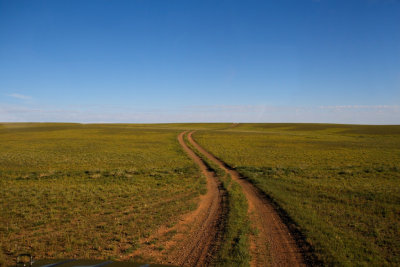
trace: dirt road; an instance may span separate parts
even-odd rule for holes
[[[241,178],[238,172],[230,168],[223,162],[204,149],[193,140],[192,136],[193,132],[188,133],[188,139],[191,144],[206,157],[230,174],[232,178],[240,184],[247,199],[249,204],[249,216],[253,227],[257,229],[258,233],[252,237],[250,250],[252,258],[251,266],[305,266],[305,262],[303,258],[302,254],[288,228],[282,220],[272,205],[258,189],[246,180]]]
[[[197,210],[188,218],[186,223],[190,223],[190,230],[176,249],[176,254],[171,258],[171,263],[179,265],[192,266],[205,266],[210,264],[217,251],[222,238],[224,224],[223,223],[223,216],[227,213],[225,195],[221,185],[214,172],[210,171],[205,164],[185,143],[183,139],[186,132],[182,132],[178,137],[179,142],[189,157],[193,159],[207,179],[207,191],[206,195],[202,196]]]
[[[224,229],[224,219],[227,212],[226,195],[219,181],[216,177],[215,173],[209,170],[201,159],[186,145],[183,139],[187,131],[178,135],[178,140],[183,149],[188,155],[199,167],[201,171],[205,176],[207,181],[207,193],[200,197],[198,208],[194,211],[184,215],[176,225],[171,228],[164,226],[160,228],[157,232],[148,238],[140,241],[143,246],[129,256],[131,258],[138,256],[144,256],[157,263],[170,264],[180,266],[207,266],[211,264],[220,246]],[[158,246],[162,245],[163,249],[161,250],[155,245],[147,245],[155,242]]]

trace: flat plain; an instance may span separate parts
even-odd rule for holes
[[[173,251],[168,239],[179,241],[177,227],[187,215],[195,213],[207,192],[207,180],[198,167],[183,149],[177,138],[184,130],[196,130],[192,136],[196,142],[258,188],[273,205],[287,224],[294,225],[302,240],[310,246],[319,264],[332,266],[400,265],[400,126],[378,126],[311,124],[66,124],[38,123],[3,123],[0,127],[0,264],[12,265],[16,254],[27,251],[39,258],[89,258],[161,262],[157,255],[165,255]],[[221,223],[220,243],[212,265],[254,265],[249,254],[249,237],[256,235],[258,230],[250,227],[247,201],[241,187],[219,167],[206,158],[185,139],[188,146],[199,156],[225,192],[227,213]],[[157,236],[161,229],[168,229],[163,237]],[[265,267],[272,262],[264,262]]]
[[[194,134],[195,140],[207,150],[236,170],[245,178],[249,180],[266,194],[290,221],[295,224],[305,240],[313,247],[314,253],[322,264],[340,266],[367,266],[400,265],[400,126],[329,125],[325,124],[241,124],[235,127],[222,131],[200,131]]]
[[[13,264],[17,254],[28,251],[38,258],[121,258],[146,245],[162,250],[162,245],[153,240],[151,244],[141,244],[140,239],[147,237],[162,225],[174,225],[182,214],[195,209],[200,195],[206,193],[206,180],[200,175],[196,166],[185,154],[176,139],[181,130],[179,126],[169,125],[166,130],[164,125],[128,125],[122,124],[108,125],[56,124],[41,123],[37,124],[7,124],[0,124],[0,264]],[[144,260],[155,261],[148,255],[139,255],[135,258]]]

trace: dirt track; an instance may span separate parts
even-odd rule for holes
[[[306,265],[301,252],[287,227],[271,204],[259,190],[246,180],[241,178],[238,172],[230,168],[223,162],[212,155],[195,142],[192,137],[193,132],[188,133],[188,139],[191,144],[206,157],[230,174],[232,178],[240,184],[247,199],[249,204],[249,214],[252,226],[258,230],[258,234],[251,238],[251,246],[250,250],[252,258],[251,266],[304,266]]]
[[[223,232],[223,218],[227,211],[225,203],[224,192],[220,183],[216,177],[214,172],[210,171],[205,164],[185,143],[183,139],[186,132],[182,132],[178,137],[179,142],[185,151],[195,162],[200,168],[202,172],[206,177],[207,181],[207,191],[206,195],[202,196],[200,202],[198,209],[187,219],[191,222],[190,232],[186,234],[185,238],[176,250],[176,254],[172,258],[171,263],[179,265],[192,266],[202,266],[209,265],[212,261],[219,247]]]
[[[196,210],[183,216],[177,224],[171,228],[163,226],[152,236],[141,241],[142,247],[130,255],[129,258],[142,255],[157,263],[170,264],[180,266],[207,266],[211,264],[219,248],[224,230],[224,217],[227,213],[227,209],[225,193],[214,173],[208,169],[204,163],[184,142],[183,137],[188,132],[184,132],[178,135],[178,141],[190,158],[192,158],[206,177],[207,183],[207,193],[200,197],[199,205]],[[151,243],[155,240],[166,249],[160,250],[155,246],[145,245]]]

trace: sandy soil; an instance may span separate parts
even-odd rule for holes
[[[273,206],[261,192],[247,180],[241,178],[238,172],[232,169],[223,162],[204,149],[193,140],[192,136],[193,132],[188,133],[188,139],[191,144],[206,157],[230,174],[232,178],[240,184],[247,199],[249,204],[249,216],[253,227],[257,229],[258,234],[252,236],[250,250],[252,257],[251,266],[306,266],[305,261],[301,252],[288,228],[279,215]]]

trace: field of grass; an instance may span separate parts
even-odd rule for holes
[[[199,144],[236,169],[272,198],[275,203],[285,211],[296,224],[314,249],[317,257],[327,265],[352,266],[365,266],[400,265],[400,126],[370,126],[307,124],[240,124],[239,126],[221,131],[199,131],[193,135]]]
[[[148,236],[161,225],[168,224],[173,225],[180,215],[195,208],[198,195],[205,192],[205,180],[200,177],[197,167],[185,154],[176,139],[182,125],[176,125],[169,128],[164,125],[127,125],[121,124],[109,125],[53,124],[0,124],[0,264],[12,265],[16,255],[23,252],[30,252],[38,258],[65,258],[69,257],[90,258],[116,258],[120,255],[125,255],[138,248],[140,238]],[[221,127],[221,125],[211,125],[206,127]]]
[[[315,250],[316,256],[327,265],[400,265],[400,126],[372,126],[305,124],[151,124],[147,125],[129,124],[12,124],[0,124],[0,264],[12,265],[16,253],[30,252],[38,258],[116,258],[127,255],[140,247],[139,239],[148,236],[161,225],[174,225],[179,215],[195,209],[199,194],[205,193],[205,183],[196,166],[183,151],[175,137],[184,129],[198,129],[194,136],[198,143],[233,167],[262,190],[289,215]],[[215,170],[228,193],[229,212],[227,219],[227,226],[217,264],[224,265],[236,264],[247,265],[249,261],[247,203],[239,186],[209,161],[209,167]],[[147,260],[146,254],[138,256]]]

